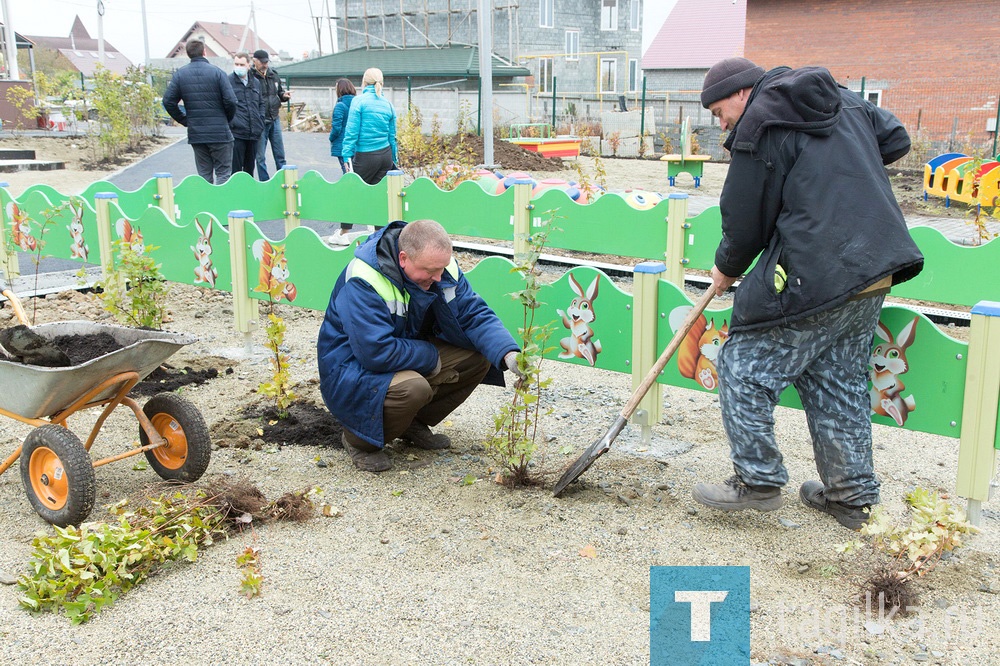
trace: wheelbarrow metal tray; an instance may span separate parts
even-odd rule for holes
[[[102,382],[122,372],[136,372],[141,380],[182,347],[197,340],[196,336],[170,332],[134,329],[119,326],[82,321],[64,321],[32,327],[33,332],[50,339],[62,336],[106,333],[112,336],[123,348],[76,366],[52,368],[20,364],[0,359],[0,408],[27,419],[48,417],[66,408]],[[117,392],[118,386],[112,386],[94,398],[94,402],[111,398]]]

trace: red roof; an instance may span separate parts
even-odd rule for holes
[[[224,47],[229,52],[221,53],[216,53],[210,48],[206,50],[206,57],[232,57],[238,51],[243,32],[248,31],[243,50],[252,53],[259,48],[265,50],[273,57],[278,53],[262,39],[256,37],[253,30],[244,25],[223,22],[219,23],[202,21],[196,21],[185,33],[181,39],[171,50],[166,57],[186,57],[185,46],[186,41],[192,36],[203,32]]]
[[[719,61],[733,56],[743,56],[744,50],[747,0],[678,0],[651,44],[643,55],[641,65],[643,69],[707,69]]]
[[[69,37],[29,36],[30,40],[39,46],[59,51],[77,70],[89,77],[94,75],[99,59],[99,40],[91,37],[79,16],[76,16]],[[105,56],[105,67],[116,74],[124,74],[133,63],[123,54],[118,51],[111,43],[105,40],[104,44]]]

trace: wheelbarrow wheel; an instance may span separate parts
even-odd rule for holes
[[[192,482],[198,480],[208,468],[211,454],[211,440],[205,420],[198,409],[189,401],[173,393],[163,393],[155,396],[144,405],[143,410],[156,430],[168,442],[165,446],[145,451],[146,458],[156,473],[162,478],[169,481]],[[149,445],[149,439],[145,431],[140,428],[141,445]]]
[[[94,469],[88,452],[75,434],[60,425],[48,424],[34,429],[25,439],[21,453],[21,476],[29,501],[36,512],[48,522],[58,526],[77,525],[87,518],[95,502],[96,484]]]

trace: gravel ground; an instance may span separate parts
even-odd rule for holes
[[[271,451],[216,449],[208,475],[247,476],[270,497],[318,484],[341,515],[297,524],[269,524],[204,549],[195,564],[178,564],[154,576],[84,626],[72,627],[62,616],[32,616],[18,607],[16,585],[0,585],[0,635],[5,663],[133,664],[310,663],[648,664],[649,567],[653,565],[750,565],[752,661],[779,664],[997,663],[1000,640],[991,628],[1000,624],[998,545],[1000,517],[994,505],[984,509],[983,532],[918,583],[922,601],[917,615],[891,621],[842,608],[852,597],[859,565],[836,554],[836,545],[853,537],[833,520],[799,504],[798,484],[816,476],[804,417],[798,411],[779,409],[776,425],[792,478],[783,509],[770,513],[723,514],[697,506],[689,496],[695,482],[723,480],[731,471],[715,396],[677,388],[665,388],[665,417],[648,443],[630,426],[576,487],[554,500],[547,487],[512,491],[495,484],[481,445],[506,391],[484,386],[442,426],[456,445],[443,453],[393,446],[394,470],[379,476],[357,472],[341,449],[290,445]],[[268,374],[260,330],[253,334],[255,354],[242,357],[243,339],[229,329],[231,306],[224,294],[175,285],[169,329],[197,333],[201,339],[170,359],[174,365],[234,365],[235,372],[182,392],[212,422],[236,417]],[[606,430],[632,391],[628,376],[551,362],[553,414],[544,421],[545,455],[539,467],[554,476]],[[915,485],[948,491],[954,487],[958,441],[875,426],[876,458],[886,506],[901,513],[903,495]],[[30,510],[15,466],[0,478],[0,578],[25,572],[34,533],[51,529]],[[319,400],[314,349],[320,314],[285,307],[296,388],[306,399]],[[104,506],[147,489],[157,478],[125,461],[97,468],[98,500],[92,519],[105,517]],[[39,321],[101,317],[89,297],[71,292],[39,300]],[[261,549],[265,580],[261,599],[241,598],[236,556],[251,543]],[[130,413],[112,415],[95,446],[95,454],[108,455],[128,447],[138,436]],[[29,428],[6,418],[0,436],[5,455],[21,442]],[[84,435],[97,414],[85,412],[70,424]],[[468,486],[459,481],[470,473],[479,480]],[[596,557],[580,555],[590,545]]]

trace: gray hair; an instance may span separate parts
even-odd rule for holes
[[[450,252],[452,251],[452,244],[448,233],[438,222],[428,219],[424,219],[408,223],[401,231],[399,237],[399,249],[412,257],[416,257],[429,247]]]

